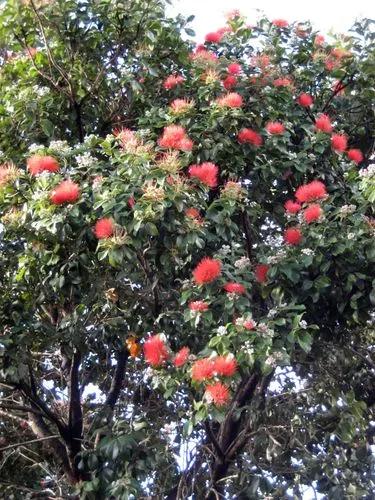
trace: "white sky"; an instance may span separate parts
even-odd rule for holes
[[[277,18],[283,18],[290,22],[310,20],[316,28],[326,34],[332,29],[336,32],[343,32],[348,30],[356,19],[363,17],[375,19],[375,0],[312,0],[308,1],[288,0],[172,0],[173,6],[170,10],[172,14],[180,13],[186,16],[192,14],[196,16],[191,26],[196,32],[198,42],[202,42],[205,34],[223,26],[225,22],[224,13],[237,8],[246,16],[250,24],[258,18],[257,9],[263,11],[270,19]]]

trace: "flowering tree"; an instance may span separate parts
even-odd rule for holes
[[[1,139],[3,159],[0,174],[1,234],[1,354],[0,445],[2,476],[0,486],[7,496],[31,494],[88,498],[300,498],[307,487],[328,498],[370,498],[373,487],[371,444],[374,436],[374,315],[375,285],[373,128],[375,119],[369,105],[374,93],[373,62],[374,43],[368,19],[355,25],[351,35],[325,39],[308,24],[261,18],[253,27],[237,12],[230,13],[224,28],[207,34],[205,44],[195,47],[179,38],[181,29],[191,34],[184,19],[166,20],[162,1],[33,1],[4,3],[1,37]]]

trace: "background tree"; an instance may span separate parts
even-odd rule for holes
[[[229,15],[225,27],[207,35],[205,46],[194,47],[180,38],[181,29],[192,35],[184,19],[167,20],[163,1],[32,1],[3,3],[1,37],[1,143],[3,162],[0,172],[1,230],[1,408],[0,445],[3,496],[106,498],[301,498],[307,487],[327,498],[371,498],[373,493],[374,383],[374,184],[373,147],[374,42],[369,19],[355,25],[351,34],[326,40],[308,24],[262,19],[251,28],[237,11]]]

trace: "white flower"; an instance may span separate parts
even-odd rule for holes
[[[38,96],[36,97],[42,97],[46,95],[50,92],[50,89],[47,87],[41,87],[37,85],[34,85],[33,88],[34,93]]]
[[[229,245],[223,245],[219,251],[220,254],[222,255],[226,255],[230,253],[231,249]]]
[[[235,261],[234,266],[239,269],[243,269],[249,266],[250,264],[250,259],[247,257],[244,256],[239,259]]]
[[[356,210],[356,206],[354,205],[343,205],[340,209],[340,214],[345,215],[352,213]]]
[[[51,141],[48,148],[58,153],[65,154],[69,153],[71,151],[71,147],[69,145],[66,140],[54,140],[56,141]]]
[[[221,336],[226,335],[227,331],[225,326],[221,326],[217,328],[217,332],[219,336]]]
[[[268,356],[268,357],[265,361],[265,363],[274,367],[276,366],[278,361],[283,359],[283,357],[284,357],[282,352],[277,351]]]
[[[34,153],[41,150],[45,149],[45,146],[39,144],[33,143],[28,147],[28,151],[31,153]]]
[[[277,309],[270,309],[267,315],[268,318],[271,318],[277,315]]]
[[[313,250],[308,248],[305,248],[301,250],[301,253],[305,255],[312,256],[310,255],[314,255],[314,251]]]
[[[307,322],[305,320],[301,320],[299,324],[299,325],[302,329],[306,329],[307,327]]]
[[[280,249],[275,253],[277,254],[268,257],[267,259],[267,263],[270,264],[276,264],[281,261],[286,257],[286,250],[284,249]]]
[[[89,134],[84,137],[84,144],[90,144],[90,143],[98,138],[98,136],[94,134]],[[113,137],[112,135],[111,137]]]
[[[356,239],[354,238],[356,237],[355,233],[348,233],[347,237],[349,241],[350,240]]]
[[[359,171],[359,175],[362,177],[366,177],[366,178],[375,176],[375,164],[371,164],[373,165],[369,165],[366,169],[360,169]]]
[[[97,161],[89,152],[86,152],[81,155],[77,155],[75,158],[77,162],[77,163],[80,167],[87,168],[91,166]]]

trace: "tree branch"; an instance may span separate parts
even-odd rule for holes
[[[117,365],[114,374],[109,392],[106,399],[105,404],[113,410],[115,406],[119,396],[124,378],[125,372],[126,363],[129,355],[127,348],[123,347],[118,353],[117,360]]]

